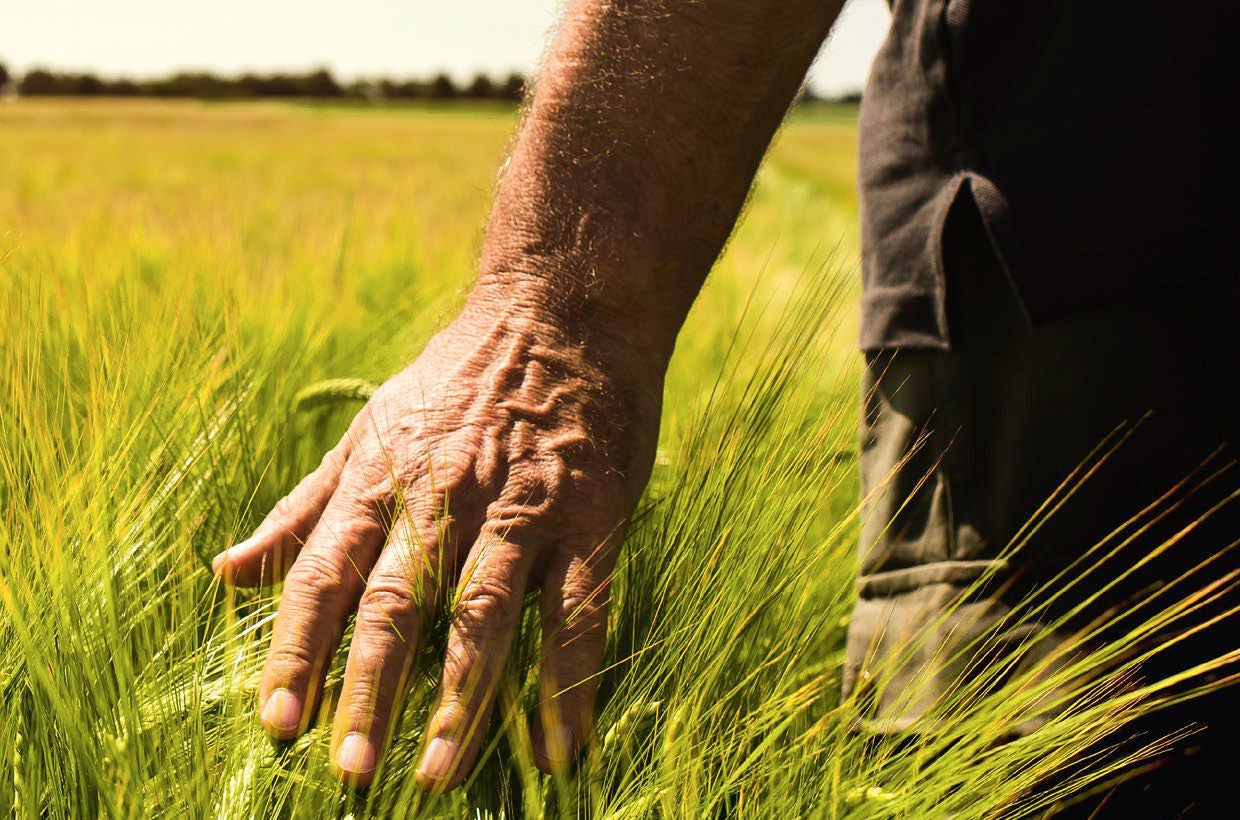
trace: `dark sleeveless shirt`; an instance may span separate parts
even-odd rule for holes
[[[959,196],[971,197],[982,217],[990,245],[976,251],[995,254],[1034,325],[1127,300],[1153,297],[1197,278],[1235,276],[1240,266],[1240,1],[1070,0],[893,0],[893,24],[872,69],[861,110],[859,173],[864,293],[861,344],[865,350],[893,347],[950,348],[950,335],[945,308],[941,237],[948,209]]]

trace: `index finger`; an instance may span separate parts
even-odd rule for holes
[[[370,569],[383,542],[386,528],[379,512],[373,504],[361,502],[355,489],[346,484],[333,498],[289,572],[274,623],[270,648],[259,686],[260,717],[269,734],[280,739],[291,739],[306,730],[331,655],[338,645],[349,612],[357,602]]]

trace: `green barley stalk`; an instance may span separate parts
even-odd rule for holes
[[[306,411],[348,402],[366,402],[379,386],[361,378],[336,378],[317,382],[301,390],[294,396],[292,404],[295,411]]]
[[[538,617],[527,618],[516,638],[510,676],[474,777],[495,779],[449,795],[423,796],[412,776],[441,661],[430,648],[422,652],[380,782],[363,794],[343,791],[328,773],[326,734],[349,634],[335,657],[314,731],[297,743],[273,747],[254,724],[254,699],[280,589],[224,591],[209,575],[208,556],[247,533],[342,433],[343,414],[324,413],[318,426],[299,423],[295,411],[365,402],[373,384],[329,375],[394,372],[432,331],[447,302],[470,262],[468,231],[433,220],[421,227],[441,256],[409,262],[408,189],[465,196],[455,176],[384,187],[388,174],[443,167],[442,151],[459,158],[503,149],[503,128],[407,113],[396,119],[322,120],[323,149],[361,164],[359,176],[383,190],[359,205],[358,225],[336,225],[329,194],[343,184],[303,139],[303,116],[269,111],[260,136],[236,111],[158,111],[203,140],[168,140],[144,108],[129,125],[145,150],[109,136],[114,112],[21,109],[0,116],[41,116],[54,124],[0,129],[0,162],[22,197],[0,201],[0,389],[13,412],[0,414],[0,736],[16,814],[45,817],[508,817],[647,817],[674,816],[991,818],[1029,816],[1048,800],[1035,786],[1070,771],[1059,792],[1077,792],[1167,747],[1157,738],[1121,759],[1091,758],[1081,772],[1073,768],[1103,738],[1214,676],[1227,683],[1233,646],[1180,678],[1125,688],[1151,636],[1185,626],[1213,594],[1196,576],[1172,579],[1104,653],[1073,655],[991,692],[1010,667],[977,670],[937,706],[942,728],[908,749],[875,750],[854,729],[863,704],[838,697],[845,623],[853,605],[857,513],[854,450],[857,362],[851,351],[851,272],[838,264],[799,277],[788,271],[810,254],[800,245],[757,284],[740,275],[770,236],[737,235],[735,261],[724,263],[684,332],[669,380],[659,462],[616,569],[599,705],[599,736],[568,778],[545,778],[531,763],[528,721],[537,708],[536,681],[525,669],[539,656]],[[773,218],[764,191],[813,198],[821,193],[780,165],[757,193],[747,227]],[[1104,570],[1142,518],[1091,550],[1070,575]],[[1059,715],[1018,742],[995,744],[1006,726],[1055,707]],[[213,173],[185,179],[193,194],[171,196],[165,169],[203,166]],[[780,145],[813,154],[835,133],[792,131]],[[1019,608],[1020,618],[1048,613],[1059,590],[1047,588]],[[370,258],[339,252],[345,227],[362,233]],[[428,136],[435,141],[427,163],[391,163]],[[272,178],[251,179],[233,169],[275,168]],[[66,173],[81,151],[92,173]],[[1077,486],[1071,481],[1047,506],[1046,515]]]

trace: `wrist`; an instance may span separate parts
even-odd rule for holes
[[[652,299],[647,291],[623,292],[594,273],[566,274],[562,265],[548,265],[540,270],[527,270],[511,267],[487,270],[480,273],[467,302],[465,311],[507,322],[579,349],[590,357],[655,377],[661,384],[686,310],[665,300]]]

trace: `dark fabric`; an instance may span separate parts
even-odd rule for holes
[[[1151,0],[894,0],[891,31],[877,56],[862,103],[859,158],[864,292],[861,344],[864,351],[893,347],[948,348],[952,339],[944,303],[941,228],[959,189],[967,189],[984,218],[988,238],[1021,298],[1022,310],[1035,325],[1182,286],[1192,279],[1235,275],[1240,254],[1240,104],[1236,96],[1240,83],[1240,3],[1224,0],[1171,4]]]
[[[1107,574],[1063,600],[1042,619],[1056,616],[1119,574],[1240,487],[1240,472],[1234,466],[1240,411],[1229,382],[1240,352],[1240,324],[1232,319],[1240,299],[1240,282],[1203,279],[1155,299],[1135,298],[1038,328],[1030,327],[969,197],[961,195],[946,223],[944,254],[951,272],[944,304],[954,332],[952,349],[883,351],[868,354],[861,447],[864,507],[857,606],[849,630],[845,691],[851,692],[870,670],[886,670],[869,706],[868,729],[888,734],[918,729],[938,697],[955,685],[976,658],[966,647],[1005,618],[1009,610],[1115,528],[1206,462],[1224,472],[1205,486],[1194,480],[1159,506],[1182,505],[1129,546]],[[1152,800],[1156,791],[1168,802],[1156,812],[1099,816],[1171,817],[1173,802],[1232,801],[1229,778],[1214,775],[1213,766],[1231,760],[1240,701],[1228,694],[1159,717],[1156,733],[1198,722],[1214,727],[1192,743],[1193,759],[1163,768],[1177,783],[1154,788],[1148,780],[1127,788],[1125,800]],[[1103,611],[1125,612],[1182,571],[1218,557],[1198,585],[1238,568],[1237,551],[1223,549],[1240,537],[1240,504],[1226,505],[1167,553],[1100,598],[1081,620]],[[996,566],[1008,543],[1072,470],[1111,432],[1123,423],[1139,423],[1129,438],[1040,529],[1025,547]],[[1145,671],[1158,677],[1240,645],[1236,627],[1230,623],[1182,644]],[[1029,646],[1026,639],[1041,623],[1008,623],[989,645],[991,652],[1020,654],[1025,666],[1038,661],[1063,635]],[[969,585],[987,570],[995,570],[997,583],[969,593]],[[901,654],[920,637],[928,637],[908,657]],[[1017,734],[1037,725],[1013,727]]]

